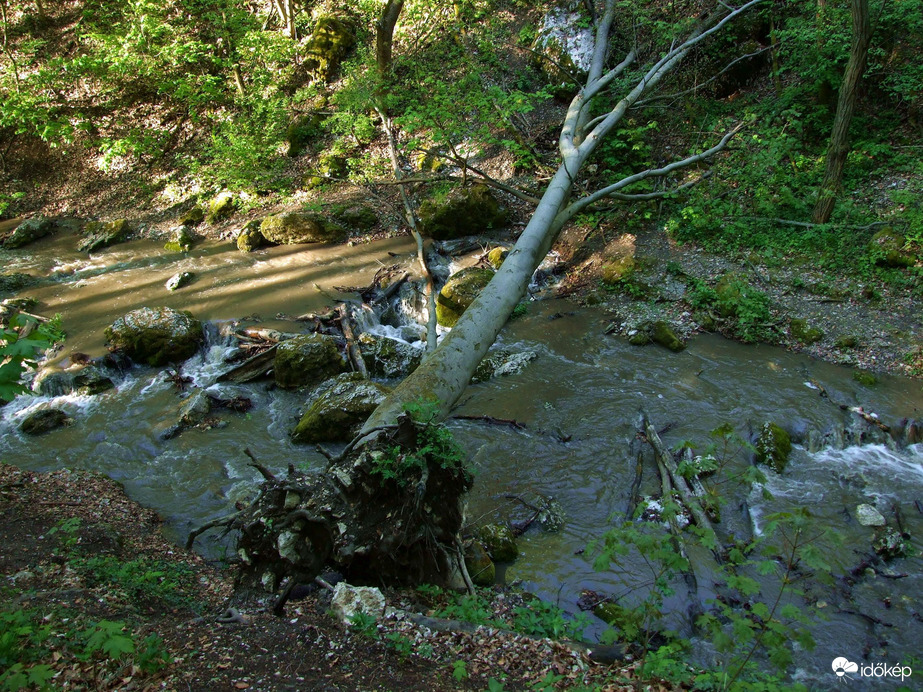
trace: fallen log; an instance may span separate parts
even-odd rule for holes
[[[217,382],[230,382],[241,384],[266,376],[272,369],[275,356],[275,351],[278,345],[277,342],[260,353],[248,359],[217,378]]]

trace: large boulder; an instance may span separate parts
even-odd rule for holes
[[[316,22],[305,47],[305,56],[304,65],[312,79],[322,82],[328,81],[340,63],[354,45],[356,40],[353,28],[346,20],[333,16],[320,16]]]
[[[507,220],[507,214],[486,185],[475,185],[468,188],[452,190],[448,195],[430,198],[420,205],[419,214],[422,233],[438,240],[444,240],[479,234],[489,229],[503,226]]]
[[[168,308],[140,308],[129,313],[115,321],[106,331],[107,345],[110,351],[120,351],[135,361],[157,366],[188,359],[195,354],[204,340],[202,323],[187,312],[181,312]]]
[[[171,231],[170,239],[165,243],[164,247],[167,251],[176,252],[188,252],[191,248],[195,239],[190,227],[185,225],[182,225],[175,228]]]
[[[522,371],[528,363],[537,358],[537,353],[533,351],[514,351],[504,348],[498,348],[489,352],[479,363],[471,380],[473,384],[487,381],[496,377],[516,374]]]
[[[436,304],[436,313],[438,325],[445,327],[453,327],[466,309],[489,282],[495,273],[491,270],[481,267],[469,267],[452,275],[443,287],[437,297]]]
[[[10,249],[20,248],[52,233],[55,228],[55,222],[49,219],[42,217],[37,217],[23,221],[12,232],[0,241],[3,247]]]
[[[317,397],[291,433],[291,437],[294,442],[313,443],[324,441],[347,441],[353,438],[361,426],[387,395],[388,389],[377,383],[365,379],[357,373],[344,373],[325,384]]]
[[[237,199],[231,192],[222,192],[213,199],[209,201],[207,211],[205,214],[205,221],[210,224],[216,224],[229,218],[233,215],[237,208]]]
[[[260,231],[261,224],[261,220],[251,220],[241,230],[236,239],[237,246],[240,251],[248,253],[267,245],[267,241]]]
[[[516,559],[519,553],[514,534],[508,526],[497,524],[488,524],[478,530],[477,535],[492,560],[496,562],[510,562]]]
[[[542,25],[537,32],[531,49],[537,57],[537,65],[545,74],[549,82],[560,96],[568,96],[576,92],[577,87],[571,76],[580,79],[585,76],[590,66],[595,42],[595,33],[591,22],[586,21],[585,14],[577,4],[572,3],[571,7],[553,9],[545,17]]]
[[[778,473],[782,473],[787,465],[792,449],[791,439],[789,433],[775,423],[768,422],[763,425],[755,441],[755,454],[757,462],[769,466]]]
[[[287,212],[264,218],[260,226],[260,232],[267,241],[278,244],[291,244],[325,242],[342,242],[348,236],[343,228],[324,219],[320,216],[296,212]]]
[[[276,384],[283,388],[290,389],[317,384],[346,370],[347,365],[339,350],[336,340],[330,336],[318,334],[306,334],[284,341],[277,347],[273,363],[274,373]]]
[[[406,377],[418,367],[424,355],[424,349],[401,340],[367,333],[363,333],[358,338],[359,346],[363,359],[370,374],[377,377],[392,378],[399,378]]]
[[[119,219],[109,222],[88,222],[83,231],[84,236],[78,244],[77,251],[91,253],[95,251],[127,240],[132,230],[131,226],[126,219]]]
[[[55,429],[63,426],[72,424],[73,420],[64,412],[59,409],[43,409],[31,414],[24,419],[20,426],[20,430],[25,434],[34,436],[41,435]]]
[[[914,253],[906,248],[906,237],[888,226],[876,233],[871,239],[868,247],[870,256],[877,264],[888,267],[900,268],[913,266],[916,262],[917,258]]]

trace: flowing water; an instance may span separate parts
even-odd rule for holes
[[[649,577],[641,560],[596,573],[586,543],[601,536],[626,509],[636,465],[629,451],[639,408],[645,408],[670,447],[688,439],[699,451],[709,442],[709,431],[728,423],[742,434],[771,420],[803,433],[783,476],[768,471],[766,485],[749,491],[729,482],[720,530],[744,539],[763,529],[770,514],[808,506],[819,528],[834,528],[844,536],[843,545],[826,551],[838,584],[822,588],[809,579],[805,588],[828,620],[814,629],[819,648],[797,654],[798,675],[810,686],[826,690],[837,682],[829,663],[836,657],[893,664],[918,652],[923,633],[917,595],[922,589],[919,536],[923,536],[923,445],[897,451],[884,443],[844,447],[858,419],[821,396],[813,382],[822,384],[835,400],[861,405],[891,423],[902,417],[923,418],[921,383],[888,376],[869,388],[854,381],[849,370],[768,346],[746,346],[712,336],[699,336],[678,355],[657,347],[635,347],[604,334],[607,320],[604,313],[553,299],[532,304],[527,315],[512,321],[501,334],[502,345],[539,354],[523,372],[470,387],[454,414],[515,420],[524,427],[456,419],[449,423],[475,466],[476,480],[469,504],[469,518],[522,515],[522,506],[505,495],[555,497],[568,520],[559,532],[528,531],[520,540],[521,556],[504,570],[507,581],[522,580],[529,589],[573,612],[582,589],[590,589],[637,602]],[[154,368],[133,368],[110,391],[97,396],[21,397],[2,410],[0,456],[35,471],[72,466],[99,470],[122,482],[133,498],[160,511],[178,542],[195,526],[228,512],[236,500],[250,496],[259,479],[242,450],[248,447],[270,468],[283,469],[291,462],[319,468],[323,459],[310,448],[291,444],[287,437],[306,395],[269,389],[265,383],[239,386],[214,383],[234,345],[213,328],[206,349],[182,367],[195,386],[224,397],[248,396],[255,405],[248,414],[223,413],[228,426],[205,431],[192,429],[169,441],[159,434],[175,421],[183,395]],[[104,327],[128,310],[145,305],[190,309],[197,317],[219,322],[259,313],[274,327],[296,332],[298,326],[284,317],[322,308],[336,286],[369,284],[378,266],[413,260],[413,244],[400,238],[351,248],[274,248],[245,256],[228,243],[206,243],[187,256],[167,254],[145,240],[118,246],[91,260],[65,252],[65,240],[49,241],[28,258],[6,258],[7,269],[54,276],[53,282],[24,293],[42,299],[45,314],[60,312],[68,334],[67,349],[101,354]],[[849,588],[841,577],[870,554],[873,529],[858,525],[854,510],[859,503],[875,504],[888,517],[896,505],[912,541],[908,556],[860,575]],[[26,414],[51,403],[75,418],[75,424],[35,439],[21,435],[17,426]],[[162,287],[167,278],[181,269],[197,273],[196,283],[171,295]],[[668,604],[672,625],[684,629],[682,592]],[[656,470],[645,467],[641,492],[657,495]],[[697,573],[702,599],[712,594],[711,572]],[[750,461],[740,453],[726,472],[743,471]],[[201,539],[202,547],[214,554],[221,545]]]

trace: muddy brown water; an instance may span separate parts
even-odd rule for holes
[[[567,516],[560,532],[529,531],[520,540],[521,557],[504,569],[507,581],[515,580],[573,613],[581,589],[593,589],[635,603],[644,596],[651,573],[641,559],[595,572],[586,543],[602,535],[625,510],[636,467],[629,453],[638,410],[643,407],[661,429],[668,446],[688,441],[701,452],[715,427],[729,423],[741,434],[768,421],[819,433],[853,428],[856,416],[821,398],[810,382],[822,383],[838,400],[860,405],[891,423],[904,416],[923,418],[923,392],[918,381],[886,376],[874,387],[855,382],[850,370],[766,346],[745,346],[713,336],[698,336],[678,355],[656,347],[635,347],[604,334],[608,316],[558,299],[531,303],[527,316],[511,321],[499,338],[503,346],[539,354],[523,372],[468,388],[455,413],[516,420],[523,428],[457,419],[449,424],[469,455],[477,476],[468,509],[472,520],[522,515],[508,495],[555,497]],[[213,334],[211,343],[182,368],[198,386],[223,396],[242,395],[254,400],[250,414],[221,414],[227,426],[206,431],[190,430],[169,441],[160,440],[159,433],[175,421],[182,396],[155,369],[135,368],[111,391],[95,397],[20,398],[2,410],[0,452],[5,460],[37,471],[72,465],[99,470],[122,482],[131,496],[161,512],[178,542],[192,528],[227,512],[237,500],[249,497],[259,479],[242,451],[248,446],[266,466],[282,470],[290,461],[318,469],[323,459],[310,448],[291,444],[287,437],[306,395],[269,389],[265,383],[242,386],[214,385],[232,346]],[[812,450],[798,444],[783,476],[769,472],[766,484],[750,491],[727,482],[721,530],[745,539],[762,529],[772,513],[808,506],[818,529],[834,528],[844,536],[842,545],[822,545],[838,582],[833,588],[808,578],[803,586],[826,620],[814,628],[817,650],[797,653],[795,677],[817,690],[835,686],[832,658],[895,664],[918,653],[923,634],[918,594],[923,590],[919,537],[923,535],[923,447],[895,450],[881,444]],[[26,253],[3,256],[7,269],[54,277],[52,282],[24,293],[41,299],[44,314],[60,312],[68,335],[67,350],[102,353],[102,330],[122,313],[147,304],[188,309],[199,318],[222,322],[258,313],[277,329],[296,330],[297,324],[275,316],[299,314],[329,305],[336,286],[366,285],[382,264],[412,263],[414,248],[410,240],[394,239],[357,247],[275,248],[244,256],[229,243],[204,243],[187,255],[166,253],[150,241],[136,241],[87,258],[67,251],[69,239],[58,237]],[[858,525],[854,512],[858,503],[872,503],[888,516],[897,505],[912,546],[908,555],[862,575],[847,590],[841,577],[869,555],[874,529]],[[52,404],[69,412],[76,424],[35,439],[22,436],[17,425],[31,410]],[[684,585],[676,583],[677,594],[664,605],[667,624],[689,634]],[[695,555],[700,599],[710,597],[716,577],[705,556]],[[176,271],[195,271],[197,281],[171,295],[162,285]],[[653,466],[645,466],[641,493],[656,495],[658,483]],[[747,468],[746,453],[730,459],[727,477]],[[226,549],[212,538],[201,541],[201,548],[216,555]],[[858,681],[853,684],[889,690],[892,680]],[[774,598],[778,575],[762,580],[767,598]],[[603,629],[596,623],[587,632],[594,637]],[[702,644],[698,656],[711,656]]]

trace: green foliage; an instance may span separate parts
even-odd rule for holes
[[[713,310],[730,319],[730,332],[744,342],[773,341],[776,335],[773,326],[773,320],[770,310],[771,303],[767,295],[738,278],[730,277],[726,281],[722,281],[717,291],[698,279],[691,278],[686,296],[689,303],[693,308],[703,310]]]
[[[463,660],[457,660],[453,662],[453,668],[452,675],[456,681],[461,682],[468,679],[469,675],[467,669],[467,663]]]
[[[17,394],[23,394],[29,391],[19,380],[27,367],[36,368],[38,355],[57,343],[63,341],[64,335],[60,327],[60,315],[46,323],[38,324],[35,319],[16,314],[10,319],[8,327],[0,328],[0,400],[11,401]],[[30,323],[37,326],[26,336],[22,336],[26,326]]]
[[[191,590],[193,571],[183,564],[143,558],[125,561],[110,555],[97,555],[88,558],[80,557],[75,558],[70,562],[78,572],[82,573],[91,586],[105,585],[123,591],[128,598],[134,601],[156,601],[174,606],[193,605],[186,594]]]
[[[589,620],[585,614],[581,613],[573,620],[566,619],[562,610],[556,606],[546,601],[530,601],[527,605],[514,608],[513,628],[517,631],[526,634],[555,640],[564,638],[578,640],[582,638],[583,632],[589,624]]]
[[[364,637],[371,639],[378,639],[379,635],[378,630],[377,619],[373,616],[362,611],[357,611],[349,617],[350,625],[357,633]]]

